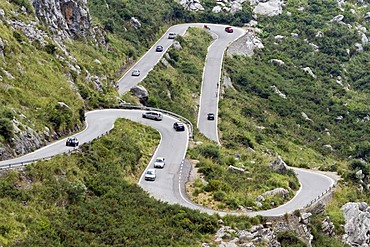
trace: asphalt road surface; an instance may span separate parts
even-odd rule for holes
[[[143,110],[105,109],[86,113],[86,129],[75,135],[79,140],[81,145],[101,136],[113,128],[114,122],[117,118],[126,118],[155,128],[161,133],[161,142],[146,169],[153,168],[154,159],[159,156],[166,157],[166,166],[162,169],[157,169],[157,179],[153,181],[145,181],[142,174],[138,184],[152,196],[159,200],[173,204],[178,204],[204,212],[224,215],[228,212],[216,211],[205,208],[190,201],[185,192],[185,187],[191,168],[190,164],[184,160],[188,144],[189,131],[187,127],[184,132],[178,132],[173,129],[173,123],[178,120],[166,114],[161,122],[142,118]],[[211,28],[210,32],[216,38],[209,48],[204,69],[201,96],[197,126],[202,133],[210,139],[218,143],[217,126],[218,98],[222,63],[224,51],[231,42],[244,34],[243,30],[235,28],[233,33],[224,32],[225,25],[207,24]],[[333,179],[317,172],[294,168],[301,184],[301,188],[293,199],[287,203],[274,209],[249,213],[244,213],[252,216],[257,215],[271,216],[284,214],[304,207],[335,183]],[[168,32],[174,32],[182,36],[189,26],[203,27],[204,24],[182,24],[171,27],[153,46],[118,82],[118,92],[121,94],[126,92],[143,80],[158,62],[175,40],[168,39]],[[0,162],[0,168],[14,167],[37,160],[72,151],[75,147],[66,147],[66,138],[18,158]],[[207,120],[207,115],[210,111],[215,114],[215,121]],[[132,69],[140,69],[140,76],[131,76]],[[163,45],[164,52],[155,52],[156,45]]]

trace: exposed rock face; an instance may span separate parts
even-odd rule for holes
[[[339,22],[343,20],[344,18],[344,16],[342,15],[338,15],[334,17],[331,21],[332,22]]]
[[[131,17],[130,22],[130,23],[135,29],[139,29],[141,28],[141,24],[139,20],[137,18],[133,17]]]
[[[258,225],[253,227],[248,231],[244,230],[240,230],[234,229],[229,226],[222,226],[217,232],[215,236],[215,241],[220,246],[226,247],[227,246],[231,247],[231,246],[235,247],[240,246],[250,246],[248,247],[259,246],[262,242],[264,246],[275,247],[280,247],[281,245],[277,240],[276,236],[274,232],[271,228],[265,227],[262,225]],[[203,246],[209,246],[206,242]]]
[[[344,227],[345,233],[343,236],[343,241],[351,246],[358,246],[365,247],[370,246],[370,208],[367,203],[363,202],[357,203],[349,202],[342,206],[341,210],[343,211],[344,216],[346,223]]]
[[[231,44],[229,48],[227,50],[227,55],[230,56],[235,55],[233,54],[252,56],[254,53],[254,49],[263,49],[264,47],[263,43],[261,41],[257,36],[255,32],[247,32],[244,36],[239,39]]]
[[[47,24],[54,33],[58,33],[62,37],[66,38],[70,36],[84,36],[88,33],[91,26],[91,22],[88,8],[87,7],[87,1],[81,0],[45,0],[47,1],[39,0],[33,0],[32,3],[35,9],[36,14],[41,20]]]
[[[286,95],[281,92],[275,85],[271,86],[272,90],[273,88],[274,93],[275,93],[281,97],[285,99],[286,99]]]
[[[262,195],[264,197],[269,196],[273,196],[278,195],[284,198],[285,198],[289,195],[289,191],[287,189],[281,188],[277,188],[269,191],[264,192]]]
[[[313,72],[310,67],[306,67],[304,68],[303,69],[303,70],[313,77],[315,80],[317,77]]]
[[[274,64],[279,65],[281,67],[283,67],[285,65],[284,61],[283,61],[279,59],[271,59],[268,61]]]
[[[130,91],[137,97],[138,97],[141,103],[145,102],[148,98],[149,95],[147,89],[142,86],[136,85],[138,86],[132,87]]]
[[[179,2],[186,10],[195,11],[203,11],[204,9],[204,8],[201,4],[199,0],[180,0]]]
[[[269,1],[258,1],[258,5],[253,9],[253,13],[263,15],[272,16],[279,15],[282,13],[283,1],[279,0],[271,0]]]
[[[228,167],[228,171],[235,172],[245,173],[245,169],[237,167],[231,165]]]
[[[300,218],[300,222],[304,224],[309,224],[310,222],[310,218],[312,215],[312,213],[303,213]]]
[[[275,171],[281,174],[286,174],[287,172],[287,167],[286,163],[282,160],[280,156],[275,160],[275,161],[270,164],[270,168]]]
[[[0,36],[0,58],[1,58],[3,62],[5,62],[4,55],[4,50],[5,46],[3,41]]]
[[[81,0],[31,0],[35,10],[36,17],[36,21],[27,21],[15,18],[18,13],[16,12],[8,13],[0,8],[0,21],[9,26],[13,29],[24,34],[27,38],[29,42],[37,41],[41,46],[54,45],[62,51],[54,56],[65,63],[66,70],[66,76],[70,78],[69,82],[71,87],[78,93],[70,72],[73,71],[80,75],[82,69],[77,65],[78,61],[68,51],[62,41],[71,38],[89,36],[92,41],[97,45],[108,48],[105,37],[104,31],[96,26],[92,27],[90,20],[89,11],[87,7],[87,1]],[[70,133],[71,130],[67,130],[62,133],[53,133],[50,130],[43,133],[32,129],[29,126],[23,125],[20,116],[16,116],[18,120],[14,120],[13,123],[15,134],[11,144],[1,147],[0,156],[1,160],[8,159],[18,155],[23,155],[43,146],[48,142]],[[5,51],[9,42],[3,38],[0,41],[0,61],[7,63],[7,55]],[[86,80],[91,79],[97,86],[97,88],[101,87],[102,81],[106,79],[92,75]],[[2,76],[0,76],[0,82],[3,78],[14,79],[13,75],[4,69],[2,69]],[[45,24],[49,30],[47,31],[39,27]],[[25,8],[21,8],[22,14],[27,14]],[[19,72],[23,73],[21,66],[17,64]],[[80,127],[75,126],[74,132]],[[89,71],[84,71],[89,75]]]
[[[173,48],[176,50],[182,50],[182,47],[179,41],[174,41],[173,44]]]
[[[334,224],[330,220],[329,216],[328,216],[323,220],[321,228],[324,233],[325,234],[331,237],[335,236],[335,231],[334,233],[335,228]]]

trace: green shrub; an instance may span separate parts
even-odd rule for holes
[[[220,151],[218,146],[214,145],[205,145],[207,146],[203,146],[199,147],[200,153],[205,157],[215,159],[219,159],[220,157]]]
[[[226,193],[222,191],[217,191],[213,193],[213,196],[216,201],[220,201],[220,202],[224,201],[224,200],[226,197]]]
[[[7,118],[0,118],[0,135],[4,137],[5,140],[9,142],[13,138],[14,134],[14,130],[12,121]]]
[[[282,231],[284,232],[280,232],[277,236],[277,239],[281,244],[282,247],[306,247],[306,244],[297,236],[295,232],[291,231]]]

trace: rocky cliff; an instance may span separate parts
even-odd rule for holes
[[[349,202],[342,206],[341,210],[342,209],[344,216],[346,222],[344,227],[345,233],[343,236],[343,241],[347,244],[351,246],[366,247],[370,246],[370,208],[368,204],[364,202],[355,203],[353,202]]]
[[[44,50],[46,46],[55,47],[61,51],[56,57],[65,64],[65,72],[71,86],[75,91],[78,98],[79,94],[75,85],[72,73],[79,75],[81,73],[81,69],[76,58],[69,53],[64,43],[73,39],[88,40],[92,45],[102,47],[108,49],[104,31],[91,23],[91,19],[87,5],[87,1],[79,0],[32,0],[31,3],[35,11],[29,11],[30,6],[22,6],[17,10],[0,9],[0,22],[8,26],[13,30],[24,35],[28,39],[27,42],[37,42]],[[3,160],[16,156],[25,154],[39,148],[61,136],[68,134],[70,130],[60,133],[56,133],[45,126],[45,131],[36,131],[29,125],[25,124],[25,118],[21,116],[14,116],[13,122],[14,136],[10,144],[0,147],[0,159]],[[0,37],[0,61],[4,63],[4,66],[8,64],[7,57],[4,55],[11,45],[5,37]],[[101,80],[98,76],[92,74],[85,69],[86,81],[93,81],[98,90],[102,85]],[[1,66],[6,76],[5,80],[14,80],[14,76]],[[82,126],[76,126],[75,130],[77,130]],[[4,80],[0,75],[0,81]]]

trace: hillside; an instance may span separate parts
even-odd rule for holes
[[[244,26],[254,38],[234,44],[225,58],[219,107],[219,134],[222,147],[211,142],[196,131],[187,156],[196,166],[199,175],[188,187],[189,196],[195,201],[206,206],[226,210],[245,209],[256,210],[274,207],[292,198],[299,185],[294,173],[279,174],[268,167],[279,156],[287,165],[335,172],[342,177],[330,202],[307,223],[312,246],[342,246],[341,236],[348,231],[343,226],[348,221],[340,208],[348,202],[370,202],[369,183],[370,163],[370,96],[368,76],[368,50],[369,8],[368,4],[339,1],[290,1],[280,6],[276,14],[268,16],[259,14],[264,4],[257,1],[226,2],[218,13],[219,5],[210,0],[202,2],[203,11],[192,11],[173,1],[87,1],[72,1],[65,5],[57,1],[51,9],[40,0],[0,2],[0,152],[2,160],[27,153],[83,128],[85,111],[116,106],[122,100],[139,105],[139,99],[130,94],[117,95],[115,82],[172,24],[187,22],[213,22]],[[203,242],[217,244],[212,236],[220,226],[217,217],[200,214],[185,208],[160,203],[149,197],[135,184],[158,141],[158,136],[154,131],[124,120],[115,125],[128,130],[124,135],[116,131],[90,145],[85,146],[76,154],[38,163],[23,170],[2,173],[0,190],[2,208],[0,243],[5,246],[52,245],[198,246]],[[190,29],[185,37],[177,38],[183,49],[169,49],[165,62],[160,63],[141,84],[149,91],[149,99],[142,104],[170,110],[186,117],[196,126],[199,93],[206,50],[213,38],[202,29]],[[240,229],[250,230],[251,225],[266,223],[266,218],[224,218],[225,223]],[[289,232],[276,232],[281,246],[304,246],[293,226]],[[267,197],[258,204],[258,196],[275,188],[285,188],[289,196]],[[321,230],[325,219],[335,227],[330,234]],[[228,166],[243,168],[246,174],[229,173]],[[138,132],[148,133],[145,139]],[[115,149],[114,143],[123,145]],[[119,142],[124,137],[127,143]]]

